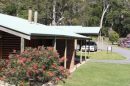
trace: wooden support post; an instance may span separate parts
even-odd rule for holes
[[[21,52],[25,51],[24,50],[24,42],[25,44],[24,38],[21,38]]]
[[[77,39],[74,40],[74,44],[75,54],[75,58],[77,54]]]
[[[54,39],[54,43],[53,48],[54,46],[54,52],[56,49],[56,36]]]
[[[67,61],[66,63],[67,55],[67,39],[65,40],[65,44],[64,57],[64,68],[68,67],[67,66]]]
[[[89,58],[90,50],[90,40],[89,38],[88,50],[88,56]]]
[[[104,47],[103,42],[103,36],[101,37],[102,49]]]
[[[75,60],[76,54],[75,56],[76,50],[76,45],[74,44],[78,44],[75,42],[78,40],[71,40],[72,45],[71,43],[72,52],[72,56],[71,59],[69,58],[68,60],[71,60],[70,67],[69,69],[72,70],[75,68]]]
[[[75,51],[77,48],[77,39],[75,39],[74,44]]]
[[[86,39],[85,41],[85,62],[87,59],[87,45],[86,47],[87,43],[86,45]]]
[[[82,63],[82,39],[80,45],[81,46],[80,53],[80,63]]]

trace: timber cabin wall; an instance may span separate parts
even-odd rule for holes
[[[65,44],[65,39],[57,39],[56,42],[56,49],[58,52],[60,56],[60,57],[64,57]]]
[[[67,40],[67,68],[72,69],[74,68],[75,60],[74,62],[75,56],[75,52],[74,39],[70,40]]]
[[[75,53],[74,43],[74,39],[70,40],[72,39],[67,39],[67,58],[66,56],[67,60],[67,69],[70,69],[74,67],[74,63]],[[56,42],[57,46],[56,47],[57,50],[60,55],[60,57],[63,57],[64,56],[65,44],[65,39],[57,39]]]
[[[14,50],[18,51],[19,53],[20,51],[20,45],[21,41],[20,43],[21,39],[21,38],[11,34],[1,31],[0,32],[0,36],[1,34],[2,38],[0,38],[0,58],[6,59],[7,57],[8,59],[9,53],[10,55],[13,51]],[[36,39],[26,40],[25,38],[25,47],[33,47],[33,48],[44,45],[46,48],[47,46],[52,47],[53,45],[53,39]]]
[[[64,57],[65,44],[65,39],[57,39],[56,42],[56,49],[59,54],[60,58]],[[64,63],[60,64],[63,66],[64,66]]]
[[[1,51],[0,55],[1,53],[1,58],[5,59],[8,58],[9,54],[11,54],[13,51],[14,50],[20,51],[20,37],[15,36],[11,34],[1,31],[0,32],[1,37],[0,40],[0,45]]]
[[[30,40],[25,40],[25,47],[30,47],[37,48],[39,46],[52,47],[53,45],[53,39],[32,39]]]
[[[20,45],[21,41],[20,43],[21,39],[20,41],[21,38],[11,34],[1,31],[0,32],[0,36],[1,34],[2,38],[0,38],[0,51],[1,57],[5,59],[6,58],[8,58],[8,55],[12,53],[14,49],[15,50],[16,50],[20,52]],[[53,45],[53,41],[55,40],[51,39],[33,39],[29,40],[25,40],[25,47],[36,47],[44,45],[45,47],[50,46],[52,47]],[[67,40],[67,68],[69,69],[74,67],[74,56],[75,58],[74,51],[75,53],[74,46],[74,40]],[[65,44],[65,39],[57,39],[57,44],[56,48],[57,50],[60,55],[60,57],[63,57],[64,56]]]

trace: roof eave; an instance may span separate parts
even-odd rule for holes
[[[64,35],[60,35],[50,34],[41,34],[33,33],[30,35],[35,36],[44,36],[53,37],[60,38],[61,37],[67,39],[65,38],[70,39],[70,38],[73,39],[90,39],[90,37],[77,37]]]
[[[16,36],[24,38],[30,40],[31,38],[29,34],[25,34],[11,29],[6,27],[4,27],[0,25],[0,31],[2,31]]]

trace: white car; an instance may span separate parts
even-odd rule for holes
[[[95,42],[89,41],[91,42],[87,42],[85,47],[85,45],[84,45],[81,47],[82,51],[85,51],[86,48],[86,51],[93,51],[93,52],[97,51],[97,44]]]

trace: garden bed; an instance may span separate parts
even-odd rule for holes
[[[57,51],[50,47],[45,47],[41,46],[37,48],[29,48],[25,49],[25,51],[19,54],[16,54],[16,51],[12,52],[15,54],[11,54],[9,57],[9,59],[4,60],[0,60],[0,67],[5,67],[0,70],[0,80],[10,84],[18,85],[23,86],[41,86],[42,84],[50,82],[50,81],[54,83],[53,84],[49,86],[51,86],[58,83],[58,81],[64,81],[65,77],[66,79],[69,74],[69,71],[62,66],[61,67],[61,63],[64,61],[64,57],[60,58],[59,57],[59,53],[58,55]],[[26,84],[27,84],[28,82],[28,85],[23,85]],[[34,85],[35,84],[37,85]]]

